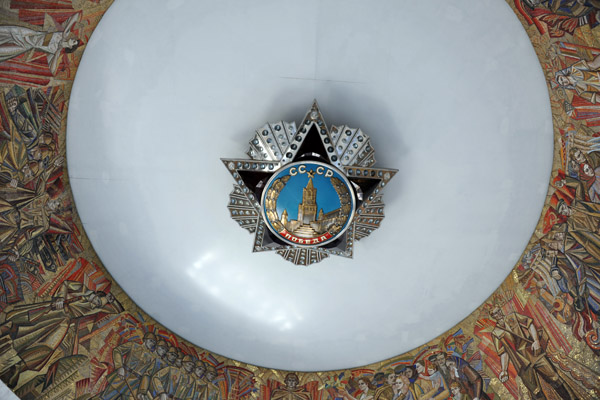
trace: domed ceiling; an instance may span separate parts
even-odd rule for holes
[[[304,2],[136,2],[10,0],[3,5],[0,29],[1,121],[0,170],[0,378],[21,399],[66,398],[364,400],[553,398],[592,399],[600,397],[597,361],[600,302],[600,175],[597,94],[600,90],[600,43],[595,43],[600,7],[595,1],[448,1],[441,3],[308,1]],[[369,136],[375,167],[399,170],[386,184],[377,228],[360,236],[369,219],[354,219],[349,233],[354,242],[352,258],[331,256],[308,266],[293,265],[274,252],[252,252],[255,238],[239,226],[260,230],[260,215],[242,220],[226,207],[234,200],[253,202],[253,198],[238,189],[220,158],[245,159],[253,138],[265,128],[299,126],[317,98],[326,130],[338,127]]]

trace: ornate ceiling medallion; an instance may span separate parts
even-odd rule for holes
[[[398,170],[392,169],[374,168],[374,150],[367,135],[360,130],[346,126],[333,126],[329,131],[315,100],[298,129],[295,122],[277,122],[267,124],[257,130],[247,153],[252,159],[221,159],[235,180],[234,189],[230,196],[229,209],[232,217],[239,225],[255,234],[253,252],[273,251],[295,264],[306,266],[320,261],[332,254],[350,258],[353,254],[353,242],[367,236],[380,226],[383,216],[382,190]]]

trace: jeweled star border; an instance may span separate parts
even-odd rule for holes
[[[286,260],[298,265],[307,266],[321,261],[331,255],[353,258],[354,242],[367,236],[380,226],[384,216],[383,189],[398,171],[394,169],[384,168],[375,168],[375,152],[368,135],[361,130],[344,125],[328,128],[316,99],[297,128],[295,122],[280,121],[266,124],[256,131],[247,153],[252,159],[221,159],[236,181],[228,206],[231,216],[239,225],[255,234],[253,252],[274,251]],[[340,171],[351,183],[355,188],[357,205],[349,227],[339,239],[327,246],[307,248],[303,246],[294,246],[279,239],[270,232],[263,219],[259,202],[266,183],[272,175],[288,164],[308,159],[331,165]]]

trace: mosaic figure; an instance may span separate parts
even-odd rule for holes
[[[396,375],[394,371],[390,371],[385,374],[385,382],[381,386],[377,388],[374,396],[374,400],[393,400],[394,395],[393,386],[396,379]]]
[[[372,384],[370,380],[364,377],[359,377],[356,381],[356,383],[359,395],[357,397],[351,394],[345,389],[340,390],[339,394],[346,400],[371,400],[374,398],[376,387]]]
[[[94,292],[79,282],[65,281],[52,300],[18,306],[6,314],[6,320],[0,327],[0,346],[4,370],[1,377],[9,387],[15,387],[20,373],[29,370],[40,371],[48,361],[64,340],[72,324],[80,318],[100,313],[116,314],[123,311],[120,304],[112,295],[101,292]]]
[[[195,362],[190,355],[185,355],[182,360],[182,371],[175,396],[175,398],[187,399],[191,397],[194,386],[196,380],[196,376],[194,374]]]
[[[447,366],[445,360],[446,362],[446,356],[444,352],[439,352],[429,356],[428,359],[431,365],[435,366],[435,371],[443,378],[443,382],[440,382],[440,384],[450,381],[450,371]]]
[[[416,380],[415,385],[415,389],[419,388],[423,393],[422,397],[427,397],[426,394],[432,394],[436,392],[436,390],[433,386],[432,382],[426,377],[427,373],[427,370],[423,361],[416,361],[413,365],[415,370],[418,374],[418,378]],[[416,394],[420,393],[417,389]]]
[[[170,398],[187,399],[193,397],[195,392],[197,376],[194,373],[196,364],[190,355],[184,355],[181,359],[181,367],[177,366],[178,354],[178,349],[172,346],[166,355],[172,360],[174,359],[174,364],[166,366],[155,373],[150,379],[151,394],[153,398],[157,398],[161,400],[165,400]],[[146,393],[146,388],[144,387],[141,389]]]
[[[596,0],[523,0],[524,4],[532,9],[539,8],[543,8],[548,10],[555,14],[579,18],[587,15],[591,12],[600,10],[600,1]]]
[[[207,384],[206,391],[206,400],[221,400],[221,391],[215,382],[218,376],[217,370],[213,365],[208,365],[206,369],[206,380]]]
[[[271,395],[271,400],[312,400],[309,392],[305,389],[299,386],[299,379],[297,374],[291,372],[286,375],[284,379],[285,387],[280,387],[274,390]]]
[[[398,374],[403,376],[405,379],[402,380],[407,387],[409,391],[415,399],[419,399],[423,397],[426,392],[420,384],[420,377],[416,367],[411,365],[404,367],[398,371]],[[433,388],[433,384],[429,387]]]
[[[193,400],[204,400],[207,395],[207,385],[203,378],[206,372],[206,366],[202,360],[197,360],[195,366],[194,370],[195,380],[190,397]]]
[[[62,120],[63,95],[61,90],[45,91],[38,89],[24,89],[19,86],[14,86],[4,95],[6,107],[0,102],[0,114],[7,113],[10,117],[11,125],[8,120],[4,121],[6,129],[12,133],[13,141],[2,141],[0,145],[0,182],[6,183],[8,187],[16,188],[17,186],[34,190],[41,174],[45,171],[63,165],[63,158],[58,153],[58,147],[57,140]],[[11,194],[4,190],[0,195],[6,200],[11,198]],[[12,125],[17,133],[13,132]]]
[[[416,400],[420,399],[412,388],[411,389],[409,378],[405,375],[400,375],[396,378],[395,387],[395,395],[393,400]]]
[[[565,242],[564,247],[565,253],[573,256],[581,260],[587,260],[590,256],[594,261],[589,260],[588,265],[600,263],[600,239],[598,236],[598,225],[600,221],[600,204],[574,200],[572,204],[568,205],[561,200],[558,206],[558,214],[568,217],[566,224],[566,231],[564,236]]]
[[[495,349],[500,357],[502,370],[499,375],[500,382],[505,382],[509,379],[508,370],[509,362],[513,365],[533,399],[546,399],[542,386],[541,379],[551,386],[561,399],[575,399],[573,392],[557,372],[555,367],[545,354],[545,349],[542,343],[543,331],[539,332],[532,319],[524,315],[512,313],[505,317],[501,308],[497,307],[491,311],[491,316],[496,322],[496,326],[492,333]]]
[[[535,23],[540,33],[546,33],[546,29],[542,28],[542,23],[548,27],[550,37],[561,37],[567,34],[574,34],[577,28],[588,26],[593,29],[598,25],[600,18],[600,3],[596,0],[514,0],[516,7],[527,20],[530,24]]]
[[[491,399],[483,390],[483,380],[480,374],[466,361],[459,357],[451,356],[446,359],[446,365],[450,373],[450,389],[453,395],[456,395],[454,388],[458,387],[463,399],[472,398],[470,399],[489,400]]]
[[[556,81],[561,88],[575,91],[578,96],[592,103],[596,104],[598,101],[597,95],[600,90],[600,56],[596,56],[592,61],[581,60],[556,73]]]
[[[446,399],[449,394],[446,381],[439,370],[436,364],[430,363],[427,369],[428,375],[419,374],[419,378],[431,382],[432,389],[424,394],[421,398],[427,398],[431,399],[438,400]]]
[[[56,212],[60,202],[56,199],[52,199],[45,189],[51,171],[46,171],[41,177],[35,191],[23,189],[11,190],[10,197],[0,198],[0,248],[8,255],[10,260],[17,260],[21,254],[27,253],[32,249],[33,239],[49,230],[51,222],[51,215]]]
[[[467,393],[466,393],[458,382],[453,382],[450,386],[452,397],[453,400],[473,400],[473,398]]]
[[[156,357],[154,353],[156,345],[156,337],[153,333],[149,332],[144,335],[143,344],[139,344],[134,342],[127,342],[117,347],[113,350],[113,360],[115,369],[107,378],[107,386],[100,398],[105,400],[123,398],[136,398],[138,394],[146,395],[150,381],[150,377],[149,373],[155,364]]]
[[[31,29],[19,26],[0,26],[0,62],[14,58],[30,50],[36,50],[48,54],[48,63],[51,73],[55,74],[57,70],[62,52],[73,52],[82,43],[70,34],[74,24],[79,20],[80,16],[77,12],[66,23],[64,30],[59,32],[41,32]]]

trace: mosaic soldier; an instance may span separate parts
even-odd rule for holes
[[[176,360],[177,360],[178,350],[177,348],[173,346],[169,346],[166,355],[167,366],[175,366]]]
[[[5,323],[0,326],[0,364],[9,369],[2,372],[2,379],[11,388],[15,387],[20,373],[29,370],[38,371],[42,369],[61,345],[73,323],[80,318],[100,313],[116,314],[123,311],[122,305],[112,297],[100,291],[96,292],[89,289],[80,282],[65,281],[53,299],[47,301],[14,307],[6,316]]]
[[[180,379],[184,371],[175,365],[178,353],[178,349],[174,346],[169,348],[167,355],[167,360],[169,365],[156,372],[151,378],[150,387],[150,392],[153,398],[164,399],[172,398],[175,396]]]
[[[168,346],[164,340],[159,340],[156,345],[156,351],[153,358],[153,365],[148,369],[144,375],[141,383],[138,389],[138,398],[141,394],[143,398],[153,398],[156,393],[152,393],[151,386],[152,377],[159,371],[164,368],[168,366],[166,357],[168,349]]]
[[[299,387],[299,379],[296,373],[291,372],[286,375],[284,379],[285,387],[281,387],[274,389],[271,395],[270,400],[310,400],[311,396],[309,392],[304,389],[303,387]]]
[[[183,360],[185,356],[185,355],[181,349],[177,348],[177,357],[175,361],[175,366],[181,369],[183,366]]]
[[[573,260],[573,263],[559,265],[558,258],[554,257],[552,266],[550,269],[550,275],[556,283],[562,295],[554,301],[559,301],[567,306],[569,302],[569,296],[572,300],[573,304],[571,307],[577,312],[582,313],[587,325],[592,321],[591,314],[600,315],[600,283],[598,280],[598,275],[594,270],[584,267]],[[581,341],[581,337],[574,331],[575,336]],[[573,312],[567,312],[568,316]]]
[[[60,174],[65,159],[60,156],[43,160],[27,160],[26,158],[14,159],[6,154],[13,149],[0,148],[0,159],[5,161],[0,167],[0,197],[6,202],[14,205],[29,198],[42,187],[47,188],[48,177]]]
[[[107,386],[101,397],[106,400],[119,398],[132,399],[143,399],[143,396],[138,396],[138,394],[146,394],[149,381],[149,373],[155,363],[155,358],[154,351],[156,344],[156,336],[151,332],[147,332],[144,336],[143,341],[143,345],[133,342],[126,342],[117,347],[113,351],[113,360],[115,369],[107,378]]]
[[[562,225],[563,231],[555,233],[556,241],[548,243],[565,256],[567,263],[574,271],[577,278],[575,284],[572,289],[574,294],[573,303],[575,310],[579,312],[583,318],[581,322],[585,322],[586,328],[589,328],[591,315],[586,315],[590,312],[598,315],[598,309],[597,305],[600,300],[600,255],[600,240],[598,236],[600,232],[600,204],[574,200],[569,207],[566,202],[560,200],[558,210],[560,215],[568,216],[568,220]],[[558,283],[564,283],[559,275]],[[571,292],[570,288],[563,287]]]
[[[0,26],[0,62],[8,60],[16,57],[31,50],[36,50],[48,54],[48,64],[51,72],[54,76],[58,68],[62,51],[71,52],[75,51],[81,44],[70,32],[80,17],[79,12],[68,19],[64,31],[54,32],[40,32],[27,28],[19,26]]]
[[[46,232],[50,226],[50,217],[57,209],[60,203],[55,199],[51,199],[49,195],[45,190],[47,181],[51,172],[47,169],[42,175],[35,191],[23,189],[18,189],[19,194],[14,196],[10,202],[7,198],[0,198],[0,249],[9,256],[11,260],[16,260],[23,254],[28,253],[31,249],[32,239]]]
[[[63,114],[60,110],[61,102],[52,101],[42,89],[26,89],[15,85],[4,96],[9,114],[21,140],[14,140],[11,146],[17,146],[18,153],[14,152],[10,155],[20,159],[22,147],[24,150],[24,154],[29,161],[45,162],[47,157],[56,153],[57,144],[55,139],[59,132],[58,124],[63,118]]]
[[[193,390],[190,396],[191,400],[204,400],[207,395],[207,384],[204,379],[204,376],[206,371],[206,367],[203,361],[199,360],[195,363],[194,373],[195,377],[195,381],[193,386]]]
[[[218,375],[215,367],[209,364],[206,368],[206,380],[207,384],[206,393],[206,400],[221,400],[221,392],[219,386],[215,382]]]
[[[505,382],[509,379],[508,370],[509,362],[512,363],[517,372],[533,399],[546,399],[540,380],[547,382],[562,399],[568,400],[576,398],[571,390],[557,372],[554,366],[545,354],[545,350],[542,346],[542,338],[540,337],[543,332],[538,332],[531,318],[517,313],[512,313],[505,317],[503,312],[499,307],[495,307],[489,315],[496,321],[496,326],[492,332],[492,336],[497,353],[500,357],[502,370],[499,375],[500,382]]]
[[[158,368],[159,369],[165,366],[166,366],[167,360],[166,358],[169,347],[165,341],[161,339],[162,340],[158,340],[156,347],[156,354],[158,357],[157,363],[161,363],[161,360],[163,365]]]
[[[554,227],[542,242],[545,254],[546,265],[550,265],[549,274],[550,282],[537,283],[537,286],[546,285],[547,289],[547,295],[539,295],[540,300],[558,321],[571,327],[571,331],[577,340],[585,340],[592,351],[597,352],[596,346],[593,340],[594,333],[598,328],[597,319],[600,314],[600,264],[572,235],[568,234],[568,223],[563,223]],[[565,203],[562,207],[562,212],[570,212]],[[550,301],[545,300],[544,297],[548,297]]]
[[[195,377],[194,373],[195,363],[190,355],[185,355],[182,360],[182,372],[180,375],[179,382],[178,382],[174,397],[177,399],[189,399],[192,397],[194,389]]]
[[[43,90],[37,89],[24,89],[19,86],[14,86],[5,96],[7,106],[5,110],[2,106],[0,97],[0,112],[9,113],[18,134],[13,140],[0,143],[0,182],[7,183],[9,187],[16,188],[18,185],[25,188],[34,190],[41,174],[47,169],[62,165],[62,157],[57,154],[58,145],[55,138],[58,133],[57,123],[62,120],[63,116],[58,105],[51,101]],[[10,201],[11,195],[5,191],[0,194],[3,199]]]

